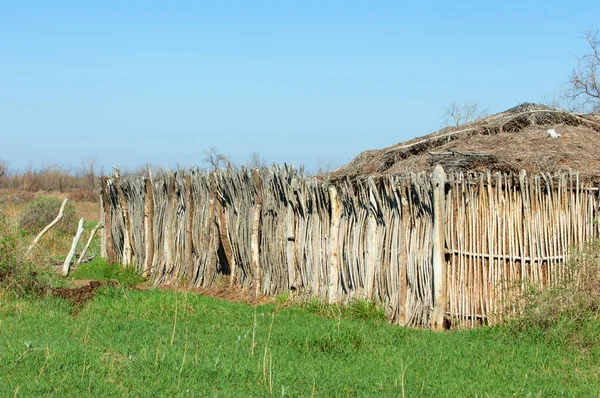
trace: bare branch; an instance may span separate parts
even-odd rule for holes
[[[592,112],[600,112],[600,82],[597,77],[600,72],[600,39],[598,39],[598,31],[590,31],[584,32],[584,38],[587,42],[589,46],[589,52],[585,54],[577,59],[577,68],[572,71],[569,82],[571,87],[569,98],[575,101],[579,101],[583,107]]]
[[[261,156],[260,152],[256,151],[255,151],[253,152],[252,152],[249,159],[247,163],[247,166],[252,169],[261,168],[266,167],[267,163],[265,159]]]
[[[451,124],[457,127],[461,125],[485,116],[487,113],[487,109],[481,109],[478,103],[473,101],[468,100],[461,103],[453,102],[448,105],[443,116],[445,125],[448,126]]]
[[[210,149],[203,151],[203,156],[202,161],[210,165],[214,171],[220,168],[227,168],[231,167],[231,161],[229,157],[223,154],[218,152],[218,151],[215,147],[211,147]]]
[[[8,162],[4,160],[0,159],[0,178],[4,176],[6,173],[8,169]]]

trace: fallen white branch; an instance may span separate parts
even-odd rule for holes
[[[52,222],[42,229],[42,230],[36,237],[28,248],[26,252],[27,256],[30,253],[33,248],[44,234],[60,221],[63,216],[63,212],[65,207],[68,200],[69,199],[65,198],[60,208],[59,212],[57,216]]]
[[[99,222],[92,230],[90,234],[90,236],[83,250],[80,255],[78,260],[76,264],[80,265],[84,259],[84,257],[86,253],[90,246],[94,236],[98,229],[103,228],[103,223]]]
[[[75,253],[76,248],[84,228],[83,229],[84,218],[81,218],[79,222],[78,228],[72,244],[71,249],[68,254],[63,265],[63,276],[68,276],[71,261]]]

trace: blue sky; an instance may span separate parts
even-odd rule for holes
[[[475,2],[327,1],[160,2],[154,1],[0,1],[0,156],[13,169],[54,165],[80,167],[82,159],[93,158],[108,170],[114,165],[128,170],[148,163],[164,167],[202,165],[202,152],[213,146],[240,165],[256,150],[269,162],[304,165],[311,171],[320,163],[344,164],[363,150],[384,147],[440,129],[445,107],[452,101],[474,100],[494,114],[523,102],[542,102],[565,83],[577,57],[586,51],[586,42],[580,38],[586,29],[599,29],[600,1],[479,1]]]

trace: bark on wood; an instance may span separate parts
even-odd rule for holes
[[[29,254],[34,247],[44,234],[46,233],[62,219],[63,215],[64,209],[69,199],[65,198],[62,203],[57,216],[54,220],[41,230],[39,234],[37,235],[28,248],[25,254]]]
[[[186,175],[186,209],[187,211],[185,245],[186,249],[185,258],[185,275],[190,283],[194,274],[194,257],[195,251],[193,241],[193,231],[194,209],[194,202],[192,192],[192,186],[191,175]]]
[[[75,253],[76,249],[78,243],[84,228],[83,226],[84,220],[82,217],[79,222],[77,231],[75,236],[73,240],[71,248],[64,262],[62,271],[64,276],[67,277],[69,272],[71,261]]]
[[[154,208],[155,204],[154,201],[152,175],[151,170],[149,170],[149,176],[144,181],[145,188],[144,205],[144,217],[145,259],[142,274],[145,277],[149,277],[152,272],[152,266],[154,262],[155,243],[154,228]]]
[[[100,231],[100,258],[107,258],[107,246],[106,233],[103,227]],[[100,203],[100,222],[103,226],[106,224],[106,213],[104,209],[104,197],[101,187],[99,201]],[[102,178],[100,178],[100,188],[102,185]]]
[[[229,229],[226,212],[224,199],[219,191],[215,182],[213,186],[214,190],[214,201],[216,217],[220,241],[229,267],[230,277],[230,287],[234,286],[236,279],[236,264],[234,259],[232,246],[229,235]]]
[[[369,205],[368,216],[366,250],[367,253],[366,268],[364,298],[371,300],[372,298],[373,285],[375,270],[378,260],[377,255],[377,224],[376,215],[378,211],[378,207],[373,188],[372,178],[369,181]]]
[[[260,244],[260,240],[261,230],[260,231],[262,208],[262,182],[258,170],[254,170],[252,174],[253,182],[255,190],[254,206],[252,224],[251,247],[251,256],[252,262],[251,267],[253,275],[254,292],[256,296],[260,295],[261,282]]]
[[[329,262],[329,287],[328,292],[329,302],[332,303],[336,301],[338,297],[337,296],[339,281],[339,265],[338,244],[340,220],[341,214],[340,209],[340,205],[337,193],[337,189],[334,185],[330,185],[328,189],[331,209],[331,223],[329,237],[329,249],[330,253]]]
[[[131,265],[133,257],[133,247],[131,239],[131,224],[129,214],[128,203],[126,199],[121,185],[119,169],[116,169],[115,176],[115,183],[118,194],[119,203],[123,215],[124,223],[124,227],[123,234],[124,238],[123,247],[123,253],[122,264],[125,266]]]
[[[101,180],[101,185],[102,199],[104,215],[104,223],[105,227],[103,231],[104,233],[104,240],[106,247],[105,249],[109,265],[116,262],[114,246],[113,241],[112,230],[111,213],[110,196],[108,186],[108,182],[109,180],[107,176],[104,176]]]
[[[445,254],[445,236],[444,232],[445,226],[445,174],[443,168],[439,165],[434,168],[432,181],[433,189],[433,251],[432,255],[433,273],[433,287],[434,307],[432,317],[432,328],[435,330],[444,330],[444,318],[446,302],[446,266],[444,252]]]

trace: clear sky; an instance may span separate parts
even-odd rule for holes
[[[363,150],[384,147],[440,129],[445,106],[452,101],[474,100],[494,114],[523,102],[542,102],[565,83],[577,57],[586,51],[586,42],[580,38],[586,29],[599,29],[600,1],[537,0],[533,1],[262,1],[54,1],[0,0],[0,156],[13,169],[54,165],[80,167],[82,159],[94,157],[100,166],[130,169],[149,163],[165,167],[202,165],[202,152],[213,146],[240,165],[256,150],[269,162],[296,164],[315,170],[319,161],[342,165]]]

